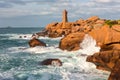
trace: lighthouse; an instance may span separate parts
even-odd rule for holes
[[[64,9],[62,17],[62,22],[64,23],[68,22],[67,13],[66,9],[65,11]]]

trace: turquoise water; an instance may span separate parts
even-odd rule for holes
[[[0,80],[107,80],[107,78],[109,73],[100,71],[95,69],[95,67],[93,64],[86,62],[86,57],[88,56],[81,56],[80,54],[86,53],[87,49],[72,52],[64,51],[63,51],[58,48],[59,42],[62,37],[56,38],[40,37],[39,39],[43,41],[47,44],[47,47],[39,47],[31,48],[28,46],[28,42],[31,38],[31,35],[34,33],[38,32],[44,28],[4,28],[0,28]],[[46,66],[39,65],[40,61],[41,61],[49,58],[58,58],[63,62],[63,66],[62,67]],[[90,49],[89,47],[89,51],[92,47],[93,50],[92,45]],[[20,37],[21,35],[21,39]],[[91,45],[91,42],[90,43]]]

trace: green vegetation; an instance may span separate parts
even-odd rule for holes
[[[118,24],[118,21],[120,20],[107,20],[104,22],[110,26],[110,29],[113,25]]]

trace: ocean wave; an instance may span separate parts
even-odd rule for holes
[[[31,39],[31,34],[0,34],[0,36],[4,36],[6,37],[1,39],[3,40],[8,39],[10,40],[15,39]]]
[[[36,54],[49,53],[59,52],[62,51],[58,48],[53,46],[49,47],[44,47],[40,46],[34,47],[30,47],[30,48],[22,46],[18,46],[20,47],[11,47],[7,49],[9,52],[14,53],[24,52],[28,52],[32,54]]]
[[[0,40],[10,39],[8,40],[17,39],[23,39],[30,40],[32,38],[32,34],[0,34],[1,37],[4,37]],[[62,38],[64,37],[53,38],[50,38],[45,36],[45,37],[40,36],[38,39],[45,39],[56,40],[60,40]]]
[[[96,42],[92,37],[87,34],[86,34],[84,39],[82,43],[80,43],[80,45],[82,49],[80,50],[78,50],[85,54],[90,55],[94,54],[95,52],[99,52],[100,51],[100,47],[96,46]]]
[[[96,46],[96,43],[94,39],[93,39],[88,35],[87,34],[84,40],[83,41],[80,45],[83,48],[77,51],[68,51],[64,50],[64,51],[58,48],[58,44],[53,44],[52,46],[42,47],[39,46],[31,48],[27,46],[23,46],[13,47],[14,46],[7,48],[8,54],[5,56],[7,57],[2,57],[6,54],[0,55],[1,57],[2,59],[1,60],[4,58],[4,60],[10,62],[9,59],[13,61],[15,60],[17,61],[21,60],[23,65],[19,65],[18,67],[13,67],[9,70],[8,71],[0,72],[0,80],[6,80],[4,79],[13,80],[51,80],[89,80],[103,80],[107,79],[107,78],[109,74],[108,72],[101,71],[97,70],[94,64],[87,62],[86,61],[87,56],[99,51],[100,48]],[[49,58],[57,58],[61,60],[63,64],[64,65],[60,67],[46,66],[42,66],[38,64],[39,62],[43,60],[48,59]],[[53,41],[51,40],[58,41],[62,38],[61,37],[57,38],[56,38],[41,37],[38,39],[48,40],[46,39]],[[13,34],[11,38],[11,36],[7,34],[9,37],[9,39],[19,39],[17,34]],[[25,54],[29,54],[31,55],[26,55],[25,57]],[[19,55],[22,54],[22,57]],[[4,64],[1,65],[5,66]],[[31,35],[29,34],[28,34],[29,36]],[[14,66],[14,64],[11,65]],[[13,59],[14,58],[16,59]],[[6,76],[8,77],[5,77]]]

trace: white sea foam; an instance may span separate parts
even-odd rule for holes
[[[0,36],[6,36],[8,38],[2,38],[3,40],[6,39],[12,40],[13,39],[31,39],[31,34],[0,34]]]
[[[31,39],[32,38],[32,34],[0,34],[0,36],[6,36],[8,38],[2,38],[3,40],[6,39],[11,39],[9,40],[16,39]],[[45,39],[56,40],[60,40],[62,38],[64,37],[53,38],[50,38],[46,36],[44,37],[40,36],[39,39]]]
[[[89,55],[93,54],[95,52],[99,52],[100,47],[96,47],[96,43],[94,39],[93,39],[88,35],[86,35],[83,41],[80,45],[83,48],[77,51],[70,51],[72,52],[67,51],[63,51],[58,48],[54,46],[44,47],[38,47],[30,48],[22,46],[16,47],[14,47],[8,48],[8,51],[12,53],[27,52],[27,53],[43,55],[45,56],[40,56],[38,57],[42,60],[49,58],[58,58],[63,62],[63,66],[61,67],[56,67],[50,66],[47,68],[39,69],[39,70],[37,69],[30,72],[32,74],[28,75],[28,74],[21,71],[21,74],[17,76],[19,77],[23,77],[28,76],[27,80],[37,80],[35,76],[34,75],[38,74],[40,75],[39,80],[47,80],[51,79],[58,80],[95,80],[99,79],[102,80],[107,79],[109,73],[97,70],[94,64],[87,62],[86,63],[86,59],[87,55]],[[43,39],[50,39],[51,41],[51,38],[43,37],[40,38]],[[12,78],[14,78],[11,75],[7,75],[10,76]],[[60,38],[56,39],[54,40],[59,40]],[[82,55],[82,54],[86,54],[86,55]],[[4,76],[3,74],[0,76]]]
[[[21,46],[17,47],[11,47],[7,49],[9,52],[14,53],[23,52],[27,52],[35,54],[49,53],[53,53],[63,51],[61,50],[60,49],[53,46],[49,47],[45,47],[39,46],[29,48]]]
[[[46,39],[55,40],[59,40],[63,38],[63,37],[54,38],[50,38],[45,36],[45,37],[40,36],[39,39]]]
[[[7,49],[9,53],[14,53],[25,52],[23,51],[27,49],[28,48],[21,46],[17,47],[11,47]]]
[[[38,47],[29,48],[24,51],[28,52],[39,53],[37,54],[41,53],[55,53],[53,52],[62,51],[60,49],[53,47],[42,47],[36,46]]]
[[[96,42],[90,35],[86,34],[84,39],[82,43],[80,45],[82,49],[79,51],[82,51],[83,54],[91,55],[95,53],[95,52],[99,52],[100,51],[100,47],[96,46]]]
[[[13,73],[8,71],[6,72],[4,72],[0,73],[0,80],[14,80]]]

